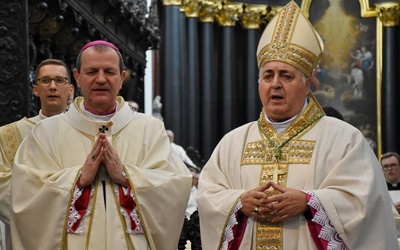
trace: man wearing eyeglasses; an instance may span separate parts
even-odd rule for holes
[[[383,173],[384,174],[389,192],[397,211],[400,213],[400,156],[398,153],[394,152],[387,152],[381,156],[381,162]]]
[[[387,183],[388,189],[389,190],[400,190],[400,155],[395,152],[390,152],[383,154],[381,157],[381,163],[384,175]]]
[[[36,123],[48,117],[62,113],[66,109],[68,98],[73,97],[74,91],[74,87],[70,82],[71,77],[70,70],[64,62],[56,59],[46,59],[39,64],[35,73],[35,79],[33,87],[33,94],[40,99],[41,108],[38,115],[30,118],[25,117],[22,119],[4,126],[0,127],[0,219],[6,225],[5,234],[7,249],[10,248],[9,221],[10,209],[9,211],[10,199],[10,182],[12,171],[12,166],[16,152],[23,139],[26,137]]]

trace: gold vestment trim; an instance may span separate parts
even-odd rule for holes
[[[0,143],[8,160],[9,160],[11,165],[12,165],[14,161],[15,155],[23,139],[17,127],[17,123],[13,123],[5,125],[4,125],[1,130],[0,137]]]
[[[287,177],[289,164],[309,164],[311,160],[312,155],[315,144],[315,141],[307,140],[300,140],[301,137],[314,126],[321,117],[325,115],[322,109],[312,94],[310,94],[309,103],[306,108],[295,120],[281,135],[277,134],[271,124],[265,120],[265,115],[263,110],[258,121],[259,125],[259,132],[263,140],[247,143],[242,156],[241,165],[262,165],[259,180],[260,185],[271,180],[282,186],[286,186]],[[256,220],[256,249],[274,249],[279,250],[283,249],[283,223],[273,223],[262,220]],[[281,145],[284,141],[288,141],[281,147],[279,156],[276,155],[276,145]],[[266,193],[270,195],[274,195],[279,191],[269,190]]]
[[[319,56],[315,55],[312,51],[298,44],[293,43],[292,40],[297,22],[301,13],[300,14],[300,9],[297,8],[295,3],[288,3],[287,8],[283,8],[280,13],[274,30],[272,40],[258,52],[257,59],[258,67],[259,69],[267,62],[276,60],[286,62],[302,71],[309,78],[319,59]]]

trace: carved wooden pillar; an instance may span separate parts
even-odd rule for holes
[[[28,0],[2,0],[0,7],[0,126],[20,119],[29,113],[31,91],[29,83],[29,40],[28,36],[29,32],[27,22],[28,4]]]
[[[164,53],[162,57],[163,64],[162,83],[164,97],[163,102],[163,115],[166,128],[174,131],[175,137],[178,144],[181,144],[182,133],[183,129],[182,124],[182,110],[184,104],[182,100],[183,93],[182,84],[182,69],[183,65],[182,60],[182,46],[181,42],[182,36],[182,32],[181,15],[179,6],[181,2],[180,0],[166,0],[162,3],[165,5],[163,9],[163,21],[164,25],[163,30],[163,34],[164,40],[162,44]]]
[[[236,20],[238,15],[238,11],[242,5],[240,4],[232,4],[228,5],[224,5],[220,13],[216,17],[222,29],[222,35],[221,62],[220,62],[222,70],[219,75],[221,83],[220,96],[219,100],[221,103],[220,108],[218,111],[221,115],[219,117],[222,127],[221,134],[225,134],[236,127],[236,119],[237,110],[236,105],[237,101],[235,84],[236,80],[232,72],[235,72],[236,65],[235,61],[235,49],[234,28],[236,24]],[[218,110],[214,109],[214,113]]]
[[[398,114],[400,106],[400,73],[399,75],[400,69],[400,38],[399,22],[400,16],[400,6],[398,2],[390,2],[386,3],[376,4],[379,17],[383,25],[383,30],[382,65],[382,87],[381,91],[382,115],[382,153],[390,151],[400,152],[400,129],[400,118]]]
[[[200,14],[200,20],[202,23],[202,36],[201,40],[202,54],[201,77],[202,90],[201,97],[201,103],[202,107],[201,112],[201,131],[202,135],[201,148],[202,155],[209,157],[213,150],[219,139],[217,128],[217,117],[219,110],[217,104],[218,103],[216,75],[214,71],[214,62],[215,64],[214,55],[214,19],[217,8],[216,7],[217,3],[211,2],[205,2],[202,10]]]
[[[211,0],[163,0],[164,18],[163,22],[162,64],[160,68],[162,73],[163,101],[164,120],[167,127],[173,129],[179,142],[185,148],[190,146],[199,150],[204,159],[208,159],[218,142],[226,133],[243,124],[257,119],[261,110],[261,103],[258,96],[258,72],[256,56],[257,44],[262,31],[260,27],[271,16],[270,11],[275,8],[264,5],[248,4]],[[182,20],[179,11],[184,12],[186,17]]]
[[[242,16],[242,22],[243,26],[247,29],[247,54],[245,68],[246,99],[245,106],[245,110],[243,111],[245,115],[243,123],[252,121],[257,120],[261,111],[262,107],[260,99],[258,93],[258,68],[256,54],[258,43],[263,29],[260,28],[262,22],[261,15],[265,13],[267,9],[254,5],[249,5],[245,10]]]
[[[184,96],[184,125],[183,136],[185,140],[184,145],[190,146],[196,149],[200,149],[200,133],[194,132],[200,130],[200,107],[201,109],[200,100],[200,88],[199,57],[199,44],[198,40],[199,38],[198,34],[199,30],[198,28],[199,22],[198,18],[199,16],[199,5],[197,1],[185,1],[184,6],[185,14],[187,18],[187,56],[188,54],[187,63],[187,80],[184,84],[186,94]]]

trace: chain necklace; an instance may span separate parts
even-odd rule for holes
[[[287,139],[284,141],[278,146],[276,146],[275,142],[270,138],[261,126],[260,124],[260,120],[258,123],[258,127],[259,129],[262,133],[272,145],[274,148],[274,158],[276,162],[277,162],[281,155],[281,150],[284,145],[288,142],[306,129],[310,126],[315,122],[319,120],[320,118],[324,116],[324,114],[322,114],[320,115],[315,117],[315,119],[308,123]]]

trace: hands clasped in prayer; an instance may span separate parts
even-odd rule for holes
[[[128,183],[127,179],[123,176],[124,166],[119,157],[108,140],[107,141],[106,136],[104,133],[100,133],[91,151],[87,157],[85,162],[81,170],[81,175],[79,181],[79,187],[84,187],[90,185],[93,181],[100,167],[103,167],[107,172],[110,177],[114,182],[122,185],[126,187]]]
[[[307,205],[306,194],[299,190],[281,186],[271,181],[270,181],[265,184],[248,191],[242,195],[241,199],[242,207],[240,211],[249,217],[253,217],[260,219],[267,220],[274,223],[281,222],[289,218],[297,216],[303,213],[307,210]],[[279,191],[279,194],[273,195],[268,194],[269,190],[274,192]]]

